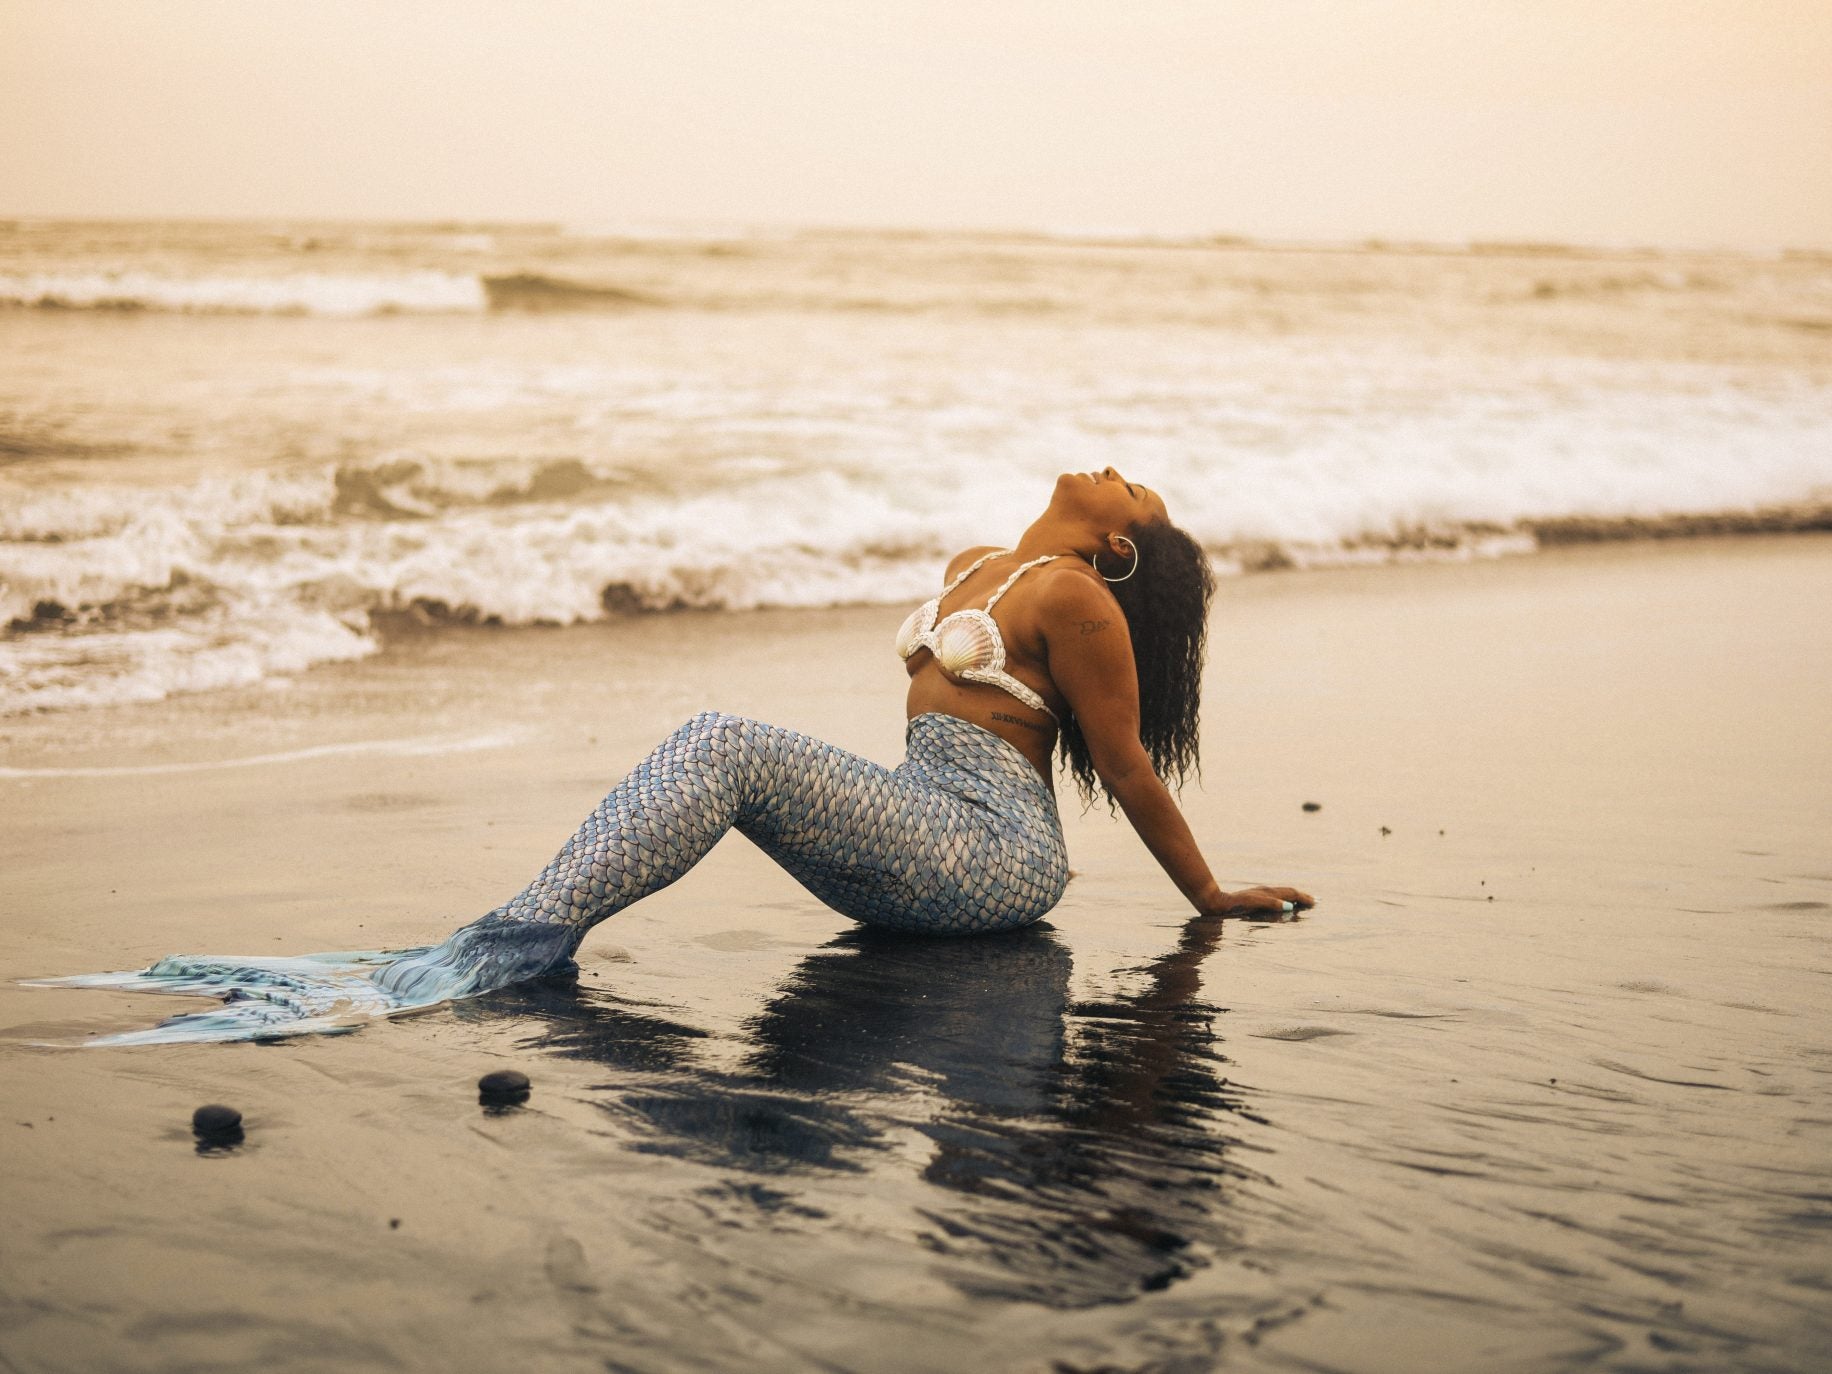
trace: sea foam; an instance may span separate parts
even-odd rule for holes
[[[1832,274],[1823,258],[1758,259],[1495,244],[1454,251],[1307,251],[1246,245],[900,233],[589,234],[538,226],[133,224],[61,224],[0,236],[1,330],[31,366],[0,375],[0,713],[126,701],[277,679],[319,663],[373,654],[403,617],[436,624],[560,625],[673,610],[915,602],[958,548],[1017,540],[1061,472],[1113,467],[1160,490],[1172,513],[1230,571],[1524,554],[1551,540],[1832,525]]]
[[[0,275],[0,306],[80,310],[151,311],[216,314],[286,314],[343,317],[396,313],[475,313],[489,308],[489,293],[481,276],[426,270],[387,275],[347,275],[320,273],[174,276],[142,271],[53,274]]]
[[[632,481],[614,467],[581,463],[426,464],[398,461],[198,480],[181,486],[0,494],[0,679],[0,713],[154,699],[177,692],[242,685],[376,652],[388,615],[446,624],[568,625],[631,613],[912,602],[931,589],[940,567],[963,541],[1022,530],[1049,476],[1018,471],[954,472],[944,481],[911,485],[868,472],[738,464],[720,481]],[[1237,453],[1205,469],[1170,471],[1157,483],[1180,521],[1212,551],[1223,572],[1521,554],[1537,548],[1541,527],[1562,538],[1685,532],[1710,519],[1720,528],[1803,528],[1832,526],[1832,495],[1812,451],[1769,443],[1738,422],[1687,462],[1626,446],[1615,461],[1559,448],[1553,431],[1519,436],[1520,453],[1425,451],[1404,465],[1366,463],[1363,437],[1320,441],[1296,460]],[[965,516],[957,492],[975,492]]]

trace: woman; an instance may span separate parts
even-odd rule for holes
[[[546,869],[516,897],[435,947],[278,960],[165,959],[142,973],[62,981],[115,987],[228,994],[227,1006],[109,1042],[250,1037],[343,1028],[349,1012],[385,1012],[460,997],[571,967],[571,957],[592,925],[682,876],[732,827],[747,835],[829,907],[866,924],[945,934],[1006,930],[1037,921],[1059,901],[1069,873],[1050,777],[1057,749],[1086,800],[1100,785],[1200,915],[1276,916],[1312,905],[1308,894],[1279,886],[1224,893],[1212,876],[1160,773],[1178,783],[1197,758],[1197,712],[1211,574],[1198,545],[1170,523],[1162,498],[1111,469],[1060,476],[1048,506],[1012,549],[970,548],[951,561],[942,594],[910,615],[896,639],[909,671],[907,761],[890,770],[793,731],[710,711],[682,726],[610,792]]]

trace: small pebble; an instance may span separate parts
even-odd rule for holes
[[[1320,812],[1322,804],[1318,802],[1311,801],[1302,802],[1302,811],[1309,813]]]
[[[499,1070],[484,1075],[478,1082],[479,1095],[485,1100],[499,1102],[517,1100],[527,1097],[532,1083],[527,1075],[517,1070]]]
[[[239,1131],[242,1123],[242,1114],[234,1108],[218,1104],[202,1105],[194,1111],[192,1119],[193,1132],[201,1136],[222,1136]]]
[[[1392,832],[1389,827],[1383,825],[1380,828],[1380,833],[1383,838],[1389,836]]]

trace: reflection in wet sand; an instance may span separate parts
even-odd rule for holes
[[[1198,964],[1220,939],[1220,924],[1197,921],[1176,950],[1146,968],[1139,993],[1110,1001],[1070,1004],[1070,953],[1046,925],[1003,936],[950,940],[854,931],[806,957],[747,1028],[737,1068],[707,1068],[703,1033],[575,986],[548,983],[460,1004],[460,1014],[541,1016],[540,1048],[640,1075],[612,1086],[601,1106],[631,1132],[635,1149],[786,1181],[826,1172],[868,1172],[909,1204],[914,1264],[933,1267],[964,1295],[1069,1308],[1121,1301],[1170,1286],[1233,1244],[1223,1184],[1244,1170],[1231,1160],[1227,1117],[1245,1111],[1242,1092],[1223,1077],[1211,1023],[1219,1010],[1199,998]],[[725,1185],[769,1210],[792,1204],[783,1186],[730,1178]],[[904,1161],[912,1137],[926,1156],[913,1180]]]

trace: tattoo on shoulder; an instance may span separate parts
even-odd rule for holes
[[[1085,636],[1101,632],[1111,625],[1111,619],[1084,619],[1079,622],[1080,634]]]
[[[993,712],[990,719],[1016,725],[1022,728],[1046,733],[1052,728],[1048,725],[1038,722],[1026,720],[1005,712]]]

